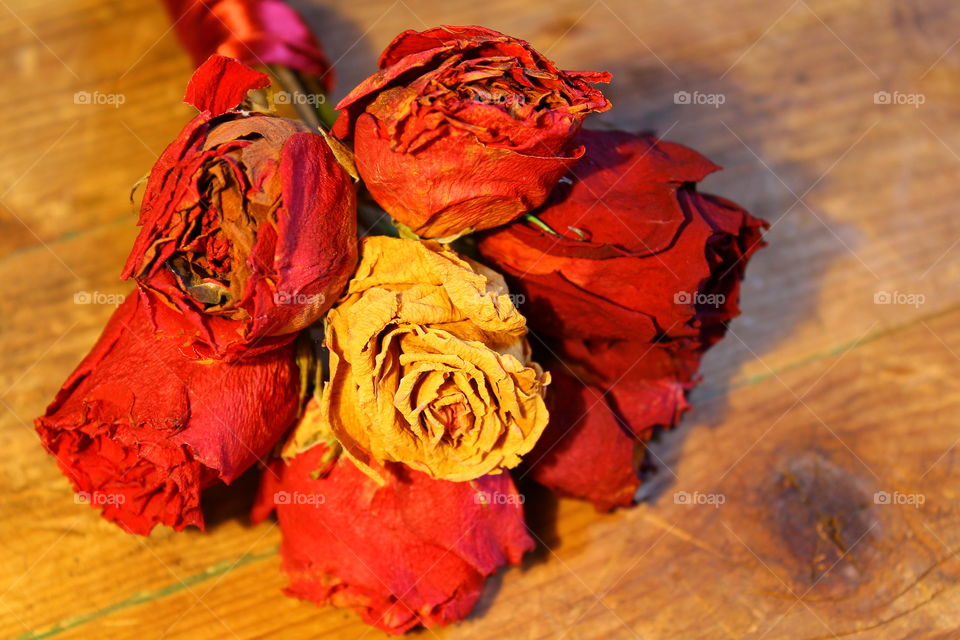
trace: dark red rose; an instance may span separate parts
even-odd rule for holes
[[[385,486],[379,486],[346,458],[332,455],[326,444],[318,444],[287,463],[276,461],[264,475],[253,518],[258,522],[276,510],[283,536],[282,550],[283,566],[289,578],[288,594],[301,599],[356,610],[366,622],[390,633],[401,633],[416,626],[435,627],[465,618],[480,597],[485,578],[505,564],[519,564],[523,554],[534,546],[523,522],[522,497],[516,492],[509,474],[485,476],[471,482],[457,483],[434,479],[401,465],[390,465]]]
[[[630,379],[605,392],[603,388],[587,384],[561,365],[552,369],[553,383],[548,399],[552,419],[534,449],[526,458],[530,477],[560,494],[591,500],[599,511],[632,504],[640,481],[638,474],[644,451],[643,446],[655,428],[673,426],[688,406],[684,397],[685,385],[669,380],[642,381]]]
[[[190,54],[196,66],[200,66],[210,55],[217,54],[236,59],[251,66],[279,65],[315,76],[327,91],[331,90],[333,78],[332,69],[322,49],[300,15],[282,0],[164,0],[178,37]]]
[[[627,378],[647,380],[668,379],[686,383],[694,381],[704,350],[698,340],[689,338],[659,342],[645,342],[638,340],[582,340],[575,338],[563,340],[536,338],[540,345],[549,344],[551,357],[560,359],[581,378],[590,384],[607,388]]]
[[[386,48],[379,60],[379,71],[358,86],[336,106],[342,112],[333,129],[340,138],[353,138],[358,169],[373,197],[397,220],[422,237],[444,237],[505,224],[541,204],[558,180],[582,156],[582,148],[570,142],[588,113],[609,109],[610,102],[588,83],[610,81],[607,73],[562,71],[525,42],[482,27],[440,27],[421,32],[405,31]]]
[[[536,332],[559,338],[626,340],[645,342],[693,339],[705,347],[722,337],[725,322],[738,314],[739,284],[749,257],[762,246],[761,231],[767,225],[727,200],[697,192],[695,183],[719,168],[696,152],[682,146],[622,131],[583,131],[575,140],[586,147],[586,154],[535,215],[554,233],[522,221],[485,234],[477,246],[484,259],[512,280],[511,290],[526,295],[524,310]]]
[[[619,132],[582,131],[576,140],[586,147],[586,154],[536,214],[541,224],[517,222],[480,236],[477,248],[485,262],[505,273],[535,336],[532,343],[544,362],[552,358],[553,391],[549,396],[551,420],[536,448],[525,458],[531,476],[562,494],[590,499],[601,510],[630,504],[638,486],[639,452],[657,427],[674,427],[688,407],[684,395],[694,385],[702,353],[725,333],[726,323],[738,313],[739,286],[748,260],[763,244],[761,234],[766,224],[724,199],[697,193],[696,182],[719,168],[692,150],[654,138]]]
[[[179,311],[191,325],[183,337],[196,343],[196,356],[231,359],[263,352],[293,339],[296,333],[321,317],[341,292],[357,263],[355,187],[323,138],[295,120],[226,110],[243,99],[249,89],[263,86],[268,78],[230,59],[214,56],[197,71],[188,88],[187,98],[202,111],[164,152],[152,170],[143,199],[139,223],[142,227],[122,274],[124,278],[132,277],[158,301]]]
[[[588,499],[601,511],[632,504],[640,481],[639,472],[645,451],[643,444],[650,439],[656,429],[675,427],[688,407],[684,392],[692,387],[701,352],[696,347],[675,345],[669,348],[636,341],[588,342],[572,340],[552,342],[548,351],[555,359],[550,367],[553,384],[547,398],[551,419],[536,447],[525,457],[526,471],[532,478],[562,495]]]
[[[234,363],[219,361],[200,362],[183,357],[180,339],[165,332],[155,333],[155,323],[168,326],[179,317],[161,304],[151,308],[145,295],[133,294],[117,309],[91,352],[72,373],[36,426],[42,442],[72,483],[80,500],[101,508],[103,516],[129,532],[147,535],[156,524],[165,524],[180,530],[189,525],[205,526],[200,506],[201,491],[219,481],[230,482],[265,455],[296,418],[300,379],[292,345]],[[154,314],[170,316],[157,323]]]

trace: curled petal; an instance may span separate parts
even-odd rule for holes
[[[230,58],[214,54],[199,66],[189,81],[185,95],[184,101],[212,117],[221,115],[241,104],[251,90],[263,88],[270,84],[269,76],[254,70],[246,65]]]

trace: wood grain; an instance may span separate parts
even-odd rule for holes
[[[955,45],[960,6],[941,0],[904,3],[893,0],[667,2],[608,0],[454,3],[414,0],[296,0],[336,62],[339,97],[371,71],[378,51],[400,30],[442,24],[483,24],[530,40],[566,68],[611,69],[613,109],[591,126],[652,129],[704,152],[727,170],[706,180],[705,189],[735,200],[772,222],[768,247],[752,263],[743,293],[743,315],[706,360],[692,415],[650,449],[659,471],[643,489],[646,501],[634,509],[604,516],[575,501],[555,501],[530,486],[532,527],[543,543],[527,563],[491,580],[479,610],[463,624],[417,636],[452,638],[607,638],[680,639],[953,638],[960,627],[957,438],[960,328],[960,221],[955,214],[960,163],[960,47]],[[179,101],[190,70],[158,3],[147,0],[3,0],[0,4],[0,52],[7,63],[7,97],[0,110],[0,354],[0,496],[0,636],[15,638],[379,638],[350,612],[323,610],[282,596],[275,526],[249,526],[244,516],[254,475],[210,498],[214,524],[209,533],[157,531],[148,539],[129,537],[74,502],[68,485],[38,444],[30,424],[95,340],[113,307],[74,303],[76,292],[126,293],[130,286],[116,279],[136,230],[128,193],[191,114]],[[121,106],[75,104],[77,91],[123,95]],[[924,96],[920,106],[875,103],[876,91]],[[720,106],[675,103],[677,91],[724,96]],[[873,304],[877,291],[923,296],[919,304]],[[904,501],[924,504],[876,504],[878,490]],[[684,495],[718,503],[682,504]]]

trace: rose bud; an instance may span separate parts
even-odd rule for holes
[[[151,309],[146,296],[133,294],[117,309],[91,352],[72,373],[36,426],[42,442],[78,492],[78,499],[102,509],[102,515],[129,532],[146,535],[159,523],[181,530],[189,525],[205,527],[200,505],[201,491],[219,481],[230,483],[272,448],[297,416],[300,381],[292,344],[233,364],[222,361],[200,362],[183,357],[180,340],[169,332],[155,333],[153,314],[170,315],[161,324],[169,327],[180,316],[161,305]]]
[[[615,359],[635,358],[633,370],[625,367],[606,370],[604,375],[595,375],[572,361],[552,367],[551,393],[547,396],[551,420],[534,449],[524,458],[525,468],[531,478],[562,495],[590,500],[600,512],[631,505],[640,483],[639,472],[645,450],[643,444],[650,439],[655,429],[674,427],[688,407],[684,392],[692,385],[670,377],[651,377],[644,379],[642,372],[656,370],[663,366],[649,361],[662,359],[663,352],[637,343],[621,343],[614,349],[603,349],[590,365],[599,370],[610,364],[609,354],[616,352]],[[650,353],[636,353],[639,347]]]
[[[251,88],[263,87],[268,78],[232,60],[214,55],[194,74],[186,96],[201,112],[163,153],[150,174],[143,198],[139,223],[142,227],[122,274],[124,278],[132,277],[160,303],[175,308],[194,328],[183,336],[195,343],[196,356],[232,359],[263,352],[293,339],[297,332],[319,319],[342,291],[356,263],[356,202],[353,181],[338,163],[324,138],[297,121],[231,110]]]
[[[336,136],[353,139],[358,169],[373,197],[399,222],[421,237],[442,238],[505,224],[541,204],[557,182],[584,152],[571,141],[586,114],[610,109],[610,102],[588,83],[610,81],[609,73],[562,71],[525,42],[482,27],[439,27],[422,32],[404,31],[387,47],[379,59],[379,71],[360,84],[336,106],[342,112],[334,127]]]
[[[283,568],[289,578],[286,594],[323,605],[355,609],[367,623],[391,633],[401,633],[417,626],[434,627],[464,619],[481,595],[485,579],[503,565],[519,563],[524,553],[535,546],[524,525],[522,501],[508,473],[484,477],[461,483],[437,480],[395,463],[382,470],[384,485],[379,485],[338,452],[332,438],[310,437],[314,445],[285,463],[278,459],[264,474],[252,517],[258,522],[276,510],[283,539],[281,549]],[[323,424],[322,414],[315,405],[309,405],[300,425]]]
[[[195,66],[200,66],[209,56],[216,54],[235,59],[250,66],[280,65],[316,77],[326,91],[331,90],[333,78],[332,69],[322,49],[300,15],[283,0],[164,0],[178,37],[193,59]]]
[[[719,168],[696,152],[682,146],[622,131],[583,131],[576,140],[586,147],[586,154],[536,214],[540,225],[520,221],[487,234],[478,243],[478,250],[486,263],[503,271],[516,292],[526,296],[525,312],[536,321],[535,332],[555,337],[649,342],[691,338],[705,347],[722,337],[726,322],[739,313],[737,305],[740,283],[748,260],[763,244],[760,231],[767,225],[725,199],[698,193],[695,183]]]
[[[330,375],[323,393],[322,411],[348,455],[365,470],[386,462],[401,462],[434,478],[463,482],[516,465],[537,440],[548,419],[543,396],[549,377],[530,359],[525,320],[512,302],[501,276],[483,266],[469,262],[437,243],[377,236],[364,238],[358,268],[344,295],[327,316],[326,344],[330,352]]]

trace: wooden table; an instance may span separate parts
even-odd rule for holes
[[[544,543],[525,565],[493,578],[476,613],[462,624],[417,638],[616,638],[671,639],[958,638],[960,423],[960,217],[958,211],[960,155],[960,5],[946,0],[688,0],[676,3],[630,0],[487,0],[469,3],[410,0],[299,0],[336,64],[339,97],[371,70],[377,53],[399,30],[443,24],[483,24],[530,40],[566,68],[611,70],[613,111],[600,118],[608,125],[653,130],[700,150],[727,168],[703,185],[770,220],[769,245],[751,265],[743,294],[743,314],[706,360],[692,413],[650,451],[660,470],[646,488],[647,501],[633,509],[602,516],[583,503],[533,496],[532,526]],[[147,539],[127,535],[73,500],[68,483],[39,445],[31,423],[95,340],[113,307],[74,303],[77,292],[126,293],[117,275],[136,231],[128,193],[191,114],[179,101],[190,69],[158,4],[148,0],[0,0],[0,38],[6,91],[0,109],[0,354],[0,632],[10,638],[377,638],[350,612],[319,608],[282,596],[275,524],[250,527],[244,515],[255,477],[219,494],[209,533],[157,531]],[[77,91],[123,95],[122,106],[74,103]],[[720,506],[677,504],[678,491],[724,495]],[[721,105],[693,104],[711,95],[723,97]],[[678,105],[679,91],[702,97]],[[889,292],[892,304],[875,303],[879,292]]]

